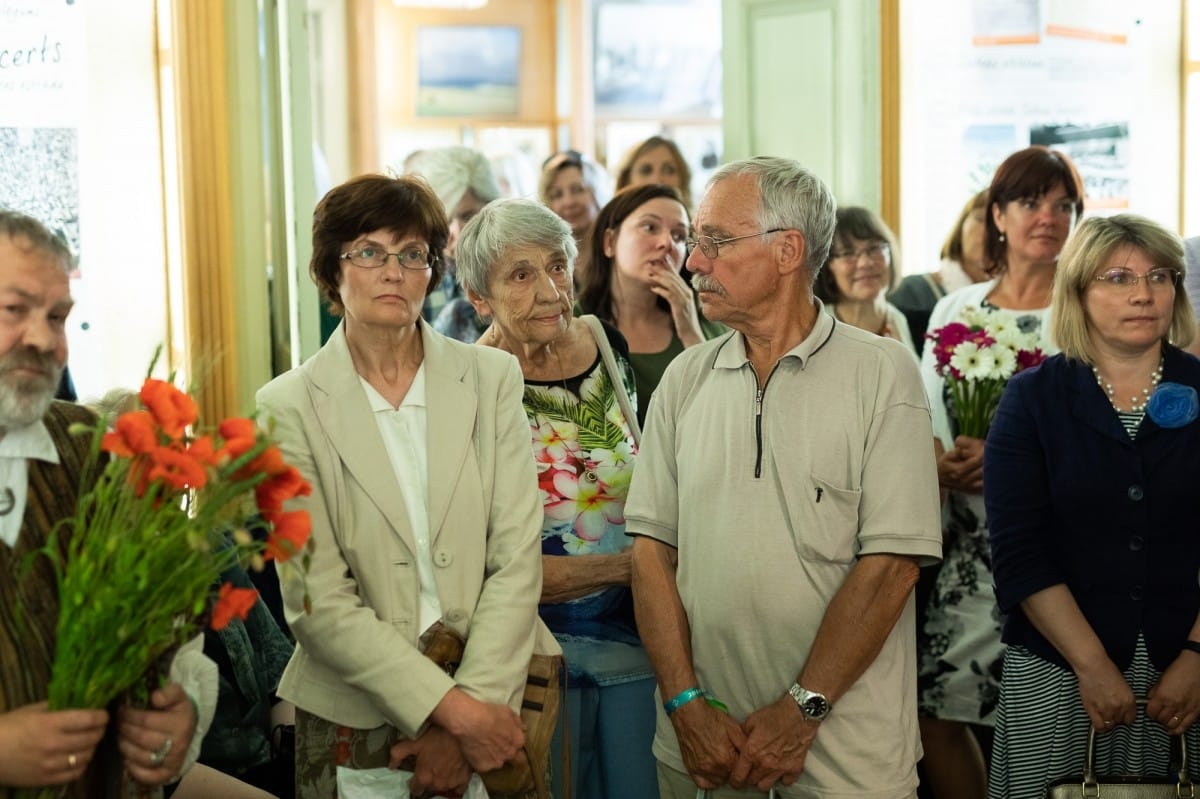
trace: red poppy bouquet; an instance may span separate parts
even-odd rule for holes
[[[958,434],[976,438],[985,438],[1007,380],[1018,372],[1041,363],[1046,357],[1039,345],[1039,336],[1035,330],[1023,330],[1016,316],[1008,311],[968,306],[961,311],[960,319],[928,333],[925,337],[931,341],[938,374],[942,376],[958,423]]]
[[[195,635],[211,608],[211,626],[220,629],[236,616],[244,618],[257,599],[256,591],[224,584],[216,588],[224,571],[237,565],[261,570],[268,559],[281,564],[280,580],[304,579],[311,558],[310,521],[306,511],[283,511],[285,500],[310,493],[311,487],[251,418],[228,418],[211,433],[196,434],[197,406],[191,397],[168,382],[147,378],[137,397],[136,409],[75,432],[93,436],[84,485],[93,486],[79,501],[77,512],[54,535],[69,535],[65,562],[59,559],[54,541],[47,549],[59,573],[60,616],[49,696],[50,708],[101,708],[142,680],[164,655]]]

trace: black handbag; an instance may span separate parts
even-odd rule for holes
[[[1188,772],[1186,743],[1183,735],[1171,736],[1172,755],[1170,764],[1175,777],[1151,777],[1136,774],[1128,775],[1098,776],[1095,771],[1095,748],[1096,730],[1090,727],[1083,773],[1064,777],[1049,783],[1043,793],[1043,799],[1173,799],[1195,799],[1197,792]],[[1146,700],[1138,699],[1138,705],[1143,708]]]

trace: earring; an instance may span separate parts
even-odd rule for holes
[[[999,237],[999,242],[1001,243],[1005,243],[1006,241],[1006,236],[1004,232],[1000,232]]]

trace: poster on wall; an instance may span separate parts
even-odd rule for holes
[[[1165,3],[1133,8],[1126,4],[1098,4],[1081,0],[933,0],[903,5],[901,35],[903,64],[901,238],[910,272],[936,268],[938,250],[964,201],[988,185],[997,166],[1012,152],[1037,143],[1064,152],[1075,162],[1085,186],[1085,214],[1104,214],[1133,210],[1174,226],[1178,212],[1177,192],[1162,190],[1162,179],[1178,173],[1178,108],[1179,8]]]
[[[422,26],[417,28],[418,87],[416,112],[418,116],[493,117],[514,116],[519,112],[520,29],[515,26],[458,25],[454,26]]]
[[[722,110],[721,3],[703,0],[657,2],[653,0],[597,0],[594,4],[594,108],[598,118],[648,118],[679,117],[693,119],[720,119]]]
[[[0,0],[0,207],[15,208],[38,218],[66,238],[73,252],[80,253],[79,212],[79,111],[84,101],[82,71],[84,22],[83,11],[75,0]]]

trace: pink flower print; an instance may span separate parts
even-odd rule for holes
[[[531,424],[533,436],[533,449],[535,460],[539,463],[555,464],[566,460],[568,456],[578,452],[578,429],[575,424],[566,420],[544,419],[537,425]]]
[[[605,487],[590,470],[579,477],[561,472],[556,476],[554,486],[563,499],[552,512],[550,505],[546,507],[547,514],[565,522],[573,512],[575,519],[573,527],[577,536],[586,541],[595,542],[600,540],[611,525],[624,524],[624,500],[605,493]]]
[[[627,493],[632,474],[635,452],[631,443],[627,441],[619,443],[614,450],[596,448],[591,451],[588,468],[593,470],[610,495],[624,497]]]

